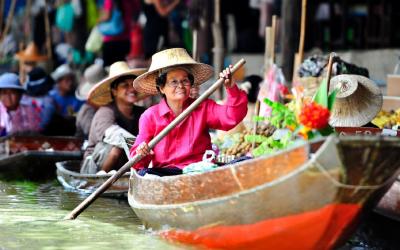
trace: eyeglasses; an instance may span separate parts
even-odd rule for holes
[[[177,86],[181,83],[184,86],[190,86],[191,84],[190,80],[187,78],[180,80],[173,80],[169,82],[167,82],[167,86],[168,84],[169,86],[174,88],[179,87]]]

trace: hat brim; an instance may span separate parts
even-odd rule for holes
[[[15,57],[19,60],[28,61],[35,61],[33,62],[40,61],[45,61],[49,59],[48,56],[44,55],[26,55],[23,50],[22,52],[15,53]]]
[[[333,109],[331,113],[329,124],[334,127],[360,127],[368,123],[373,120],[381,109],[383,104],[383,98],[382,93],[378,86],[371,80],[365,77],[356,75],[348,75],[345,77],[349,77],[357,81],[359,85],[357,91],[356,95],[359,95],[355,98],[350,98],[336,99]]]
[[[88,98],[89,93],[91,89],[95,84],[93,84],[89,82],[85,82],[80,84],[79,84],[75,91],[75,95],[78,100],[82,101],[86,101]]]
[[[92,87],[90,91],[89,92],[88,97],[87,99],[90,104],[97,106],[103,106],[107,105],[112,102],[111,89],[111,83],[117,79],[123,76],[139,76],[148,70],[144,68],[139,68],[141,69],[133,69],[128,71],[124,73],[109,77],[106,78],[101,81]],[[150,95],[144,93],[137,89],[139,93],[137,97],[138,101],[142,100]]]
[[[24,87],[20,86],[10,85],[2,85],[4,86],[0,86],[0,89],[9,89],[18,90],[22,92],[25,92],[26,91]]]
[[[167,67],[157,69],[143,74],[139,76],[135,79],[133,83],[135,88],[139,91],[145,93],[149,95],[154,95],[158,94],[156,86],[156,80],[160,72],[169,68],[183,67],[189,70],[194,77],[194,85],[200,85],[208,80],[212,77],[214,72],[213,68],[209,65],[201,63],[185,63],[181,64],[168,65]]]

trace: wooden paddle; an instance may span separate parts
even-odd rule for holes
[[[142,155],[136,155],[125,164],[112,176],[95,191],[82,202],[72,211],[68,215],[63,218],[65,219],[75,219],[82,212],[99,196],[104,192],[135,164],[142,159]],[[150,149],[153,149],[157,143],[161,141],[173,128],[183,120],[198,106],[223,84],[224,80],[220,78],[186,109],[179,115],[166,127],[155,137],[148,143]],[[241,67],[245,64],[245,60],[241,59],[234,65],[232,71],[232,75]]]

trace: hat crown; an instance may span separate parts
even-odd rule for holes
[[[345,98],[350,96],[356,93],[359,84],[356,78],[350,75],[339,75],[331,79],[330,84],[331,85],[330,89],[337,89],[338,91],[336,97],[337,98]]]
[[[120,61],[113,63],[110,67],[109,73],[109,77],[113,77],[127,72],[131,70],[126,62],[122,61]]]
[[[157,53],[152,56],[152,61],[150,66],[149,71],[152,71],[161,69],[172,66],[184,64],[192,64],[197,63],[188,53],[185,49],[181,48],[171,48],[173,49],[168,49],[161,51]]]
[[[98,82],[103,79],[106,75],[106,74],[102,66],[98,64],[94,64],[90,66],[84,71],[84,77],[88,83],[89,82],[90,84],[94,84]]]
[[[65,76],[69,75],[73,75],[73,71],[72,70],[68,64],[63,64],[56,68],[56,69],[51,75],[53,79],[57,81]]]
[[[380,89],[373,81],[366,77],[358,75],[339,75],[332,78],[330,82],[331,89],[338,89],[335,102],[331,114],[329,122],[331,126],[338,127],[336,126],[349,127],[358,127],[366,124],[372,120],[381,109],[382,105],[382,94]]]
[[[24,51],[24,54],[27,55],[39,55],[39,50],[35,44],[36,43],[31,42],[31,44],[30,42]]]
[[[0,89],[5,89],[9,88],[12,89],[16,89],[23,90],[23,88],[20,84],[18,75],[17,75],[14,73],[5,73],[0,76]]]

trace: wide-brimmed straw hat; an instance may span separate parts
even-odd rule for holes
[[[161,51],[157,53],[152,56],[152,61],[148,72],[140,76],[134,80],[134,84],[135,88],[142,92],[152,95],[154,95],[158,93],[156,86],[156,78],[162,73],[166,70],[172,67],[182,67],[188,70],[194,77],[194,85],[199,85],[210,79],[213,75],[213,68],[209,65],[197,62],[189,55],[185,49],[181,48],[174,48]]]
[[[37,47],[34,42],[30,42],[26,48],[26,49],[17,53],[16,53],[15,57],[20,60],[25,61],[31,61],[33,62],[44,61],[48,60],[48,56],[47,55],[43,55],[39,53],[39,49]]]
[[[23,86],[21,86],[18,75],[17,75],[13,73],[5,73],[0,76],[0,89],[13,89],[18,90],[23,92],[24,90]]]
[[[106,77],[106,73],[102,65],[98,64],[93,64],[84,70],[84,79],[85,81],[79,84],[75,92],[75,95],[79,100],[86,101],[88,97],[89,93],[89,92],[94,85],[100,81],[105,77]]]
[[[330,82],[330,90],[338,89],[338,91],[329,122],[332,127],[360,127],[370,122],[382,108],[383,99],[382,94],[378,86],[371,80],[363,76],[357,75],[339,75],[332,78]]]
[[[108,77],[99,82],[94,86],[92,88],[89,92],[88,101],[92,104],[98,106],[103,106],[108,104],[112,102],[111,89],[111,83],[123,76],[138,76],[144,73],[148,69],[142,68],[130,69],[127,63],[122,61],[113,63],[110,67],[109,74]],[[139,90],[136,90],[139,92],[138,97],[138,101],[148,96],[148,95]]]

